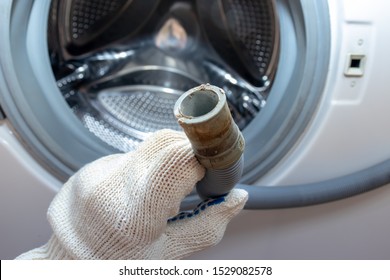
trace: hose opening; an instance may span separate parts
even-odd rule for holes
[[[219,97],[215,92],[206,90],[201,90],[192,93],[184,98],[180,105],[180,110],[184,118],[185,116],[190,118],[195,117],[199,117],[205,115],[210,112],[215,108],[219,101]]]

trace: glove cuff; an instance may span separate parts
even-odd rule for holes
[[[34,249],[22,254],[15,259],[17,260],[68,260],[73,258],[66,252],[66,251],[62,246],[54,234],[52,236],[46,244],[38,248]]]

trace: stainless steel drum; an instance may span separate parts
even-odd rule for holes
[[[151,132],[165,128],[180,130],[173,115],[173,104],[183,92],[202,83],[211,83],[226,90],[230,109],[238,126],[243,130],[266,104],[278,64],[279,44],[278,18],[273,0],[164,1],[126,0],[107,1],[103,0],[73,0],[69,1],[53,1],[50,10],[48,37],[49,52],[53,71],[57,81],[57,85],[67,103],[83,124],[91,132],[109,145],[120,151],[130,151]]]

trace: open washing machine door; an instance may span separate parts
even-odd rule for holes
[[[135,1],[126,0],[106,1],[74,0],[70,1],[18,1],[6,0],[1,3],[0,46],[0,102],[3,120],[37,163],[53,180],[50,193],[64,181],[85,164],[104,155],[132,150],[152,132],[163,128],[180,129],[173,115],[173,106],[178,97],[186,90],[201,83],[210,83],[225,89],[233,117],[243,132],[246,142],[244,173],[242,179],[250,193],[248,208],[276,208],[308,205],[348,196],[352,193],[330,199],[306,201],[307,196],[314,188],[299,189],[289,188],[265,188],[256,185],[288,185],[308,183],[336,178],[374,165],[390,157],[389,148],[385,144],[390,138],[389,133],[370,128],[377,142],[368,137],[355,139],[354,128],[349,129],[355,144],[347,143],[346,135],[339,149],[341,131],[346,130],[341,125],[345,119],[340,111],[350,112],[349,121],[356,116],[361,120],[383,103],[377,102],[381,94],[365,98],[362,88],[367,85],[374,64],[368,59],[376,45],[371,30],[381,31],[384,22],[373,24],[373,14],[363,13],[367,1],[359,1],[359,5],[352,5],[351,1],[226,0],[212,1]],[[240,253],[234,245],[224,258],[257,257],[300,257],[298,253],[278,248],[265,250],[263,255],[248,249]],[[247,227],[240,223],[261,224],[265,212],[244,212],[238,224],[241,229]],[[377,148],[368,156],[361,152],[365,160],[357,161],[351,156],[357,149],[364,149],[371,140]],[[184,207],[189,207],[198,199],[194,193],[184,201]],[[319,190],[321,199],[335,188],[321,186]],[[6,233],[10,241],[14,225],[7,219],[10,228]],[[249,232],[238,230],[233,224],[233,233],[245,235]],[[382,176],[375,186],[383,185],[388,177]],[[298,192],[299,196],[292,204],[288,199]],[[301,215],[301,210],[292,209],[290,215]],[[312,256],[321,256],[321,252],[312,250]],[[226,250],[214,251],[216,258]],[[279,210],[272,215],[287,215]],[[380,123],[384,118],[373,118]],[[13,192],[5,187],[3,192]],[[2,209],[3,214],[11,209]],[[25,204],[26,209],[34,208]]]
[[[247,145],[243,182],[253,182],[259,179],[284,157],[305,129],[321,98],[327,75],[330,51],[330,27],[329,14],[326,1],[289,3],[289,1],[216,1],[209,7],[208,1],[151,1],[147,4],[139,1],[92,1],[76,0],[63,3],[56,1],[43,1],[39,3],[8,3],[8,23],[3,25],[6,42],[2,47],[2,63],[5,83],[2,92],[2,107],[16,131],[38,159],[60,179],[64,180],[86,163],[109,153],[130,151],[151,132],[164,128],[180,129],[173,115],[172,108],[181,93],[201,83],[211,83],[226,90],[231,111],[237,124],[243,131]]]

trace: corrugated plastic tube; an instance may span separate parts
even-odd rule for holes
[[[319,182],[298,185],[276,186],[261,186],[238,184],[236,188],[241,188],[247,190],[250,194],[248,201],[245,206],[246,209],[276,209],[302,207],[326,203],[347,198],[374,190],[383,186],[390,187],[390,159],[359,171],[343,176]]]
[[[202,199],[213,198],[226,194],[238,183],[242,175],[244,162],[243,153],[245,144],[244,139],[233,119],[227,104],[226,96],[223,90],[215,86],[208,84],[204,84],[191,89],[184,93],[177,101],[174,108],[174,113],[180,125],[190,141],[195,154],[200,163],[206,168],[206,173],[203,179],[198,183],[196,187],[198,194]]]
[[[346,198],[373,190],[382,186],[390,186],[390,159],[354,173],[325,181],[299,185],[277,186],[260,186],[240,184],[239,181],[242,175],[244,162],[243,155],[245,143],[242,135],[232,118],[226,102],[226,97],[223,89],[207,84],[189,90],[180,97],[175,105],[174,111],[175,115],[190,141],[196,156],[200,162],[207,170],[205,176],[197,185],[197,192],[202,199],[217,197],[227,193],[236,186],[248,191],[250,195],[245,207],[247,209],[276,209],[308,206],[325,203]]]

